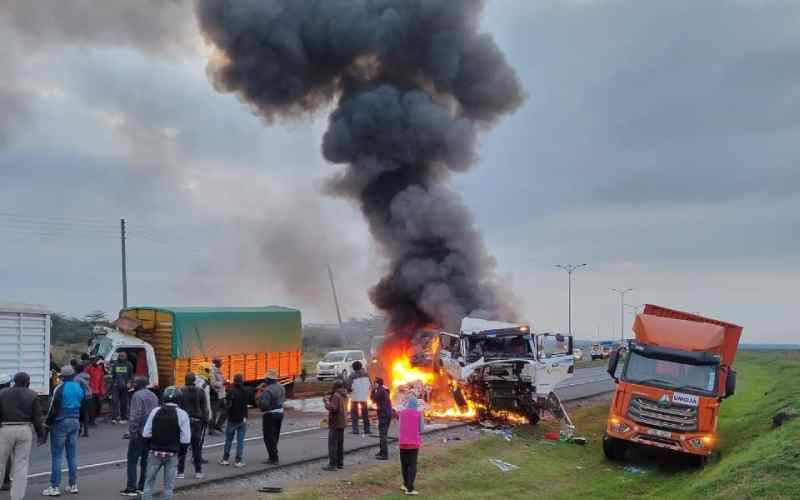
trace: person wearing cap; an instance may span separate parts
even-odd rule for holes
[[[222,362],[220,358],[214,358],[212,362],[210,382],[212,393],[212,414],[210,426],[217,431],[223,432],[222,427],[226,420],[225,401],[226,395],[225,378],[221,370]]]
[[[265,378],[266,386],[259,399],[259,407],[262,412],[262,432],[263,438],[268,455],[268,459],[264,463],[275,465],[279,463],[278,450],[278,444],[283,417],[283,406],[285,399],[285,391],[282,385],[278,383],[278,378],[275,370],[269,369]]]
[[[375,381],[374,387],[371,394],[371,399],[377,407],[378,425],[380,442],[379,453],[374,457],[381,460],[388,460],[388,432],[393,414],[392,404],[389,391],[385,386],[382,378],[378,377]]]
[[[14,377],[14,386],[0,390],[0,454],[0,477],[8,473],[8,462],[13,455],[12,467],[13,483],[10,489],[10,500],[21,500],[25,497],[30,453],[32,445],[33,437],[31,430],[32,425],[37,437],[37,445],[42,445],[46,440],[47,434],[41,419],[42,412],[40,407],[37,393],[29,389],[30,377],[26,372],[19,372]]]
[[[66,452],[69,486],[67,491],[74,494],[78,494],[77,475],[77,440],[80,427],[80,409],[86,396],[85,392],[80,383],[74,380],[75,372],[72,366],[66,364],[60,371],[61,383],[54,390],[46,419],[46,424],[51,432],[51,469],[50,486],[42,492],[43,496],[60,496],[61,472],[61,465],[62,455]]]
[[[136,376],[133,383],[135,391],[131,397],[130,412],[128,423],[128,432],[129,438],[127,454],[127,479],[126,488],[121,491],[122,496],[136,497],[143,491],[147,469],[147,460],[149,451],[146,446],[145,439],[142,435],[145,423],[149,415],[159,404],[158,398],[148,387],[148,378],[143,376]],[[139,476],[137,482],[137,465],[140,469]]]
[[[111,370],[112,421],[112,424],[121,423],[126,423],[128,418],[129,400],[128,388],[134,375],[134,368],[131,362],[127,358],[126,352],[119,352],[117,360],[112,363]]]
[[[182,447],[188,446],[191,441],[191,428],[188,414],[178,406],[182,396],[180,390],[172,385],[164,390],[162,398],[162,404],[151,411],[146,421],[142,434],[147,441],[150,452],[148,459],[147,475],[142,496],[142,500],[152,500],[154,487],[160,470],[164,468],[164,486],[161,498],[165,500],[173,500],[173,486],[177,473],[177,457]]]
[[[412,393],[406,402],[405,407],[398,412],[399,427],[398,442],[400,453],[401,470],[403,479],[403,489],[407,495],[417,495],[418,493],[414,488],[414,483],[417,471],[418,452],[421,445],[421,434],[424,430],[424,415],[419,406],[416,396]]]

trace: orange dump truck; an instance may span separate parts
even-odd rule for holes
[[[291,393],[294,379],[300,373],[302,348],[300,311],[279,306],[214,308],[202,307],[164,307],[145,306],[123,309],[114,323],[116,330],[108,330],[95,335],[90,345],[90,354],[100,357],[109,363],[116,359],[120,352],[125,352],[134,365],[136,375],[147,375],[152,386],[163,388],[172,385],[183,385],[184,375],[190,371],[198,373],[216,357],[222,360],[221,372],[230,381],[237,372],[243,374],[246,384],[255,385],[261,382],[269,369],[275,370],[281,383],[287,387],[287,393]]]
[[[628,342],[628,353],[619,372],[620,350],[614,351],[609,359],[608,371],[617,383],[603,442],[604,453],[609,459],[622,460],[629,444],[662,448],[688,454],[696,464],[702,465],[714,450],[721,401],[735,393],[736,373],[732,368],[743,327],[688,313],[648,304],[634,322],[635,339]]]

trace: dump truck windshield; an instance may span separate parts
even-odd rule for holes
[[[718,365],[701,365],[687,364],[660,359],[649,358],[635,352],[630,352],[623,378],[628,382],[654,385],[682,391],[700,393],[706,395],[713,395],[715,390]]]

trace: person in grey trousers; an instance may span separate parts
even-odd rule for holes
[[[134,379],[134,391],[130,405],[128,427],[129,438],[127,456],[127,479],[126,488],[120,492],[123,496],[136,497],[144,490],[144,486],[147,468],[147,460],[149,452],[145,443],[145,439],[142,434],[146,421],[153,409],[159,406],[158,397],[147,387],[148,383],[147,377],[137,375]],[[137,466],[141,467],[137,482]]]
[[[164,482],[164,487],[161,498],[165,500],[173,500],[173,487],[177,472],[178,455],[182,447],[188,446],[191,441],[191,433],[189,416],[185,411],[178,407],[181,397],[181,391],[173,386],[164,389],[162,405],[152,410],[146,421],[142,436],[146,439],[150,453],[148,460],[147,475],[141,500],[152,500],[154,488],[159,473],[163,468]]]

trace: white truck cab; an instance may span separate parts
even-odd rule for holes
[[[125,334],[118,330],[106,327],[96,327],[93,331],[93,336],[89,348],[89,356],[96,356],[104,361],[109,368],[112,362],[116,361],[120,352],[125,352],[133,364],[135,375],[144,375],[148,377],[150,387],[159,387],[159,380],[155,352],[152,345],[134,336]]]
[[[477,402],[488,411],[510,411],[524,414],[534,423],[538,421],[541,410],[561,405],[554,393],[555,385],[572,376],[574,371],[574,358],[572,354],[572,337],[555,333],[532,333],[528,324],[491,321],[468,317],[463,320],[459,334],[444,332],[440,333],[440,345],[439,358],[442,367],[449,377],[457,404],[463,405],[467,398]]]

